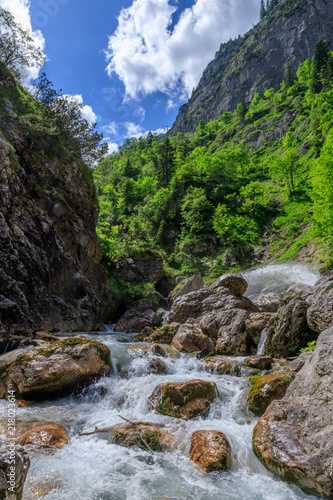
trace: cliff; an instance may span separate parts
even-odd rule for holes
[[[39,329],[70,331],[104,330],[104,321],[112,319],[117,301],[109,289],[107,274],[99,264],[102,257],[102,251],[95,232],[99,208],[90,170],[67,149],[43,126],[43,110],[40,104],[19,86],[5,66],[0,61],[0,337],[9,334],[28,334]]]
[[[206,69],[198,85],[188,102],[181,107],[175,122],[168,135],[175,135],[179,132],[195,131],[200,120],[208,121],[215,120],[225,111],[234,111],[244,94],[247,104],[251,103],[256,92],[262,95],[264,90],[271,88],[278,89],[285,76],[287,63],[291,63],[294,74],[299,64],[313,55],[316,42],[322,38],[328,43],[330,49],[333,49],[333,3],[329,0],[281,0],[271,13],[239,40],[223,44],[213,60]]]

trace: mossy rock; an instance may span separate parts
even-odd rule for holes
[[[249,409],[256,415],[261,416],[272,401],[282,399],[286,392],[288,387],[293,380],[293,376],[289,373],[274,373],[269,375],[259,376],[255,376],[251,378],[251,387],[249,395]]]

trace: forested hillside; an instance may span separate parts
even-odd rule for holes
[[[290,68],[279,90],[266,89],[262,99],[256,93],[249,107],[242,101],[234,112],[224,112],[217,120],[206,123],[201,120],[195,133],[179,134],[175,137],[158,137],[150,133],[147,138],[127,139],[118,152],[103,159],[95,169],[94,177],[100,202],[99,236],[104,252],[104,264],[130,256],[145,256],[157,252],[163,256],[165,267],[176,274],[188,275],[197,271],[210,280],[224,272],[260,261],[266,256],[275,259],[300,259],[319,264],[326,269],[332,264],[333,182],[332,170],[333,136],[333,53],[328,51],[324,41],[318,41],[313,59],[308,59],[299,66],[296,77]]]

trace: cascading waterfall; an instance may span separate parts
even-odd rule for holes
[[[173,356],[173,350],[168,346],[168,357],[163,359],[167,368],[167,373],[163,375],[150,374],[148,365],[154,354],[144,352],[148,344],[119,342],[111,327],[108,332],[90,336],[104,343],[110,348],[112,361],[112,373],[91,386],[79,399],[65,398],[52,402],[44,402],[29,408],[18,408],[16,418],[24,420],[39,420],[59,423],[65,427],[69,435],[69,444],[56,453],[31,453],[31,465],[25,487],[24,500],[35,500],[36,485],[41,485],[48,492],[44,498],[48,500],[69,500],[75,498],[82,500],[220,500],[293,500],[315,499],[295,487],[283,482],[267,471],[255,456],[251,447],[252,432],[257,420],[247,409],[247,397],[249,385],[246,375],[239,377],[208,372],[204,370],[204,362],[191,355]],[[167,382],[185,382],[194,379],[200,379],[216,382],[219,396],[211,406],[207,417],[186,421],[154,413],[148,409],[147,399],[157,385]],[[164,424],[172,439],[171,450],[150,456],[146,451],[136,448],[125,448],[111,443],[109,434],[96,434],[81,437],[78,433],[123,424],[121,416],[129,420]],[[189,460],[191,433],[198,430],[220,430],[229,438],[232,450],[232,469],[227,472],[204,474]],[[6,401],[0,401],[0,412],[6,411]],[[253,276],[252,271],[246,275],[250,282]],[[119,334],[119,339],[124,340],[123,334]],[[263,269],[257,276],[263,277]]]

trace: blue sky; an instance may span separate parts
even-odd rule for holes
[[[22,24],[31,26],[39,43],[43,43],[47,61],[43,69],[56,88],[62,89],[63,93],[81,96],[90,119],[97,118],[98,126],[112,147],[121,144],[126,137],[171,127],[175,119],[180,105],[186,101],[193,87],[197,85],[202,72],[219,47],[220,43],[245,32],[258,21],[260,0],[56,0],[0,0],[0,6],[10,9]]]

